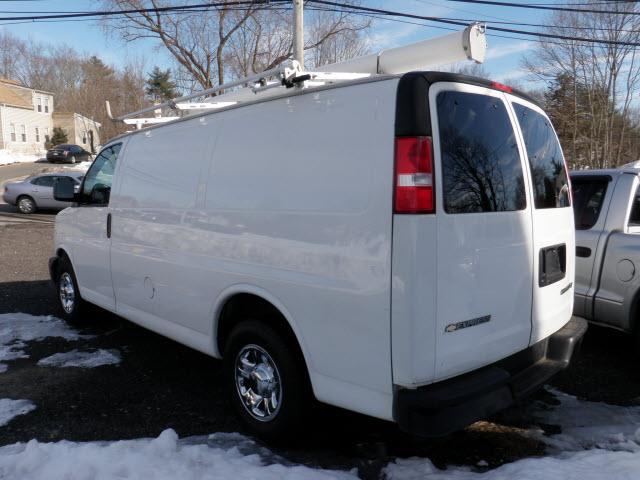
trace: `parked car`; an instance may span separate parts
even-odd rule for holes
[[[345,82],[317,88],[287,90],[282,94],[195,115],[118,137],[105,146],[88,171],[76,196],[69,182],[57,182],[56,198],[78,202],[56,217],[55,245],[50,267],[65,318],[81,322],[87,302],[95,304],[186,345],[223,360],[224,377],[233,407],[244,423],[260,435],[273,439],[300,429],[315,400],[398,423],[403,430],[425,436],[444,435],[490,415],[534,391],[567,366],[586,329],[586,320],[572,316],[575,238],[568,179],[560,146],[547,115],[531,97],[494,82],[443,72],[414,72]]]
[[[77,145],[69,144],[61,144],[56,146],[55,146],[48,150],[46,156],[47,160],[52,163],[57,163],[61,162],[66,163],[75,163],[87,161],[91,160],[91,153]]]
[[[5,184],[3,195],[3,199],[6,203],[17,206],[18,210],[22,213],[27,214],[33,213],[38,209],[63,209],[71,205],[71,202],[66,202],[55,200],[53,194],[53,186],[55,181],[61,177],[69,178],[75,185],[79,186],[84,174],[83,172],[58,172],[54,173],[48,173],[31,176],[23,180]]]
[[[640,168],[623,168],[621,169],[576,171],[571,173],[576,229],[576,279],[574,313],[596,323],[634,334],[638,348],[640,348],[640,234]]]

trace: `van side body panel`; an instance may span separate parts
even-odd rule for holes
[[[284,305],[305,357],[316,397],[322,401],[385,419],[392,419],[390,308],[392,213],[391,209],[396,78],[296,95],[198,117],[133,135],[122,165],[122,181],[113,197],[113,248],[112,265],[118,312],[131,320],[214,355],[215,314],[226,290],[241,284],[277,300]]]

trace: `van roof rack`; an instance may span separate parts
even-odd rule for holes
[[[220,109],[256,99],[256,95],[271,96],[280,95],[290,89],[311,88],[341,82],[352,81],[381,74],[399,74],[433,65],[445,64],[466,60],[471,60],[480,63],[484,62],[487,45],[485,24],[473,23],[461,31],[386,50],[322,67],[322,71],[304,71],[298,61],[292,60],[289,66],[282,66],[148,107],[116,117],[112,115],[109,101],[106,101],[107,114],[112,121],[133,125],[139,130],[144,126],[169,122],[181,118],[181,116],[161,116],[162,108],[169,108],[174,111],[197,112]],[[154,111],[154,117],[140,118],[137,116]],[[205,101],[193,103],[188,101],[204,97]]]

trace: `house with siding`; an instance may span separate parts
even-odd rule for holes
[[[66,132],[69,143],[74,143],[81,146],[91,152],[95,152],[100,144],[99,131],[101,124],[78,113],[72,112],[54,112],[54,97],[52,93],[22,86],[19,82],[11,80],[0,78],[0,150],[5,149],[11,153],[44,156],[46,152],[46,144],[52,136],[54,127],[60,127]]]
[[[49,92],[28,88],[15,81],[0,78],[0,149],[5,149],[13,153],[44,155],[46,151],[45,144],[51,136],[53,128],[53,94]]]
[[[53,125],[56,127],[61,127],[67,135],[68,142],[82,147],[86,150],[93,153],[97,151],[100,144],[100,140],[99,131],[101,124],[93,120],[78,113],[70,112],[61,112],[57,111],[53,113]]]

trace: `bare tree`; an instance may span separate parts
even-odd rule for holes
[[[118,34],[125,42],[133,42],[142,38],[158,39],[177,64],[178,70],[176,76],[182,88],[188,90],[188,81],[207,89],[216,83],[222,84],[231,77],[236,77],[262,71],[276,66],[292,56],[293,42],[290,25],[291,12],[278,4],[270,5],[257,1],[246,6],[212,6],[200,9],[165,12],[123,14],[126,20],[107,20],[105,26],[106,30]],[[343,11],[335,12],[322,9],[310,9],[307,15],[307,30],[305,36],[305,50],[312,51],[313,65],[319,65],[334,58],[343,59],[350,55],[363,52],[365,43],[362,34],[370,25],[370,21]],[[178,3],[165,0],[102,0],[105,7],[114,11],[162,7],[189,4],[186,0]],[[316,54],[315,50],[326,45],[325,50]]]
[[[545,80],[570,79],[573,96],[573,105],[570,122],[571,138],[563,138],[566,152],[571,152],[571,162],[578,166],[608,167],[617,165],[624,160],[625,137],[628,133],[628,123],[625,119],[629,116],[633,97],[640,88],[640,61],[635,47],[624,43],[640,41],[640,25],[639,8],[635,2],[611,2],[606,9],[617,13],[598,13],[554,12],[550,17],[545,32],[573,37],[589,37],[604,41],[600,43],[583,42],[576,40],[557,40],[541,38],[540,46],[533,58],[524,60],[524,66],[537,77]],[[576,7],[585,5],[584,0],[576,1]]]

